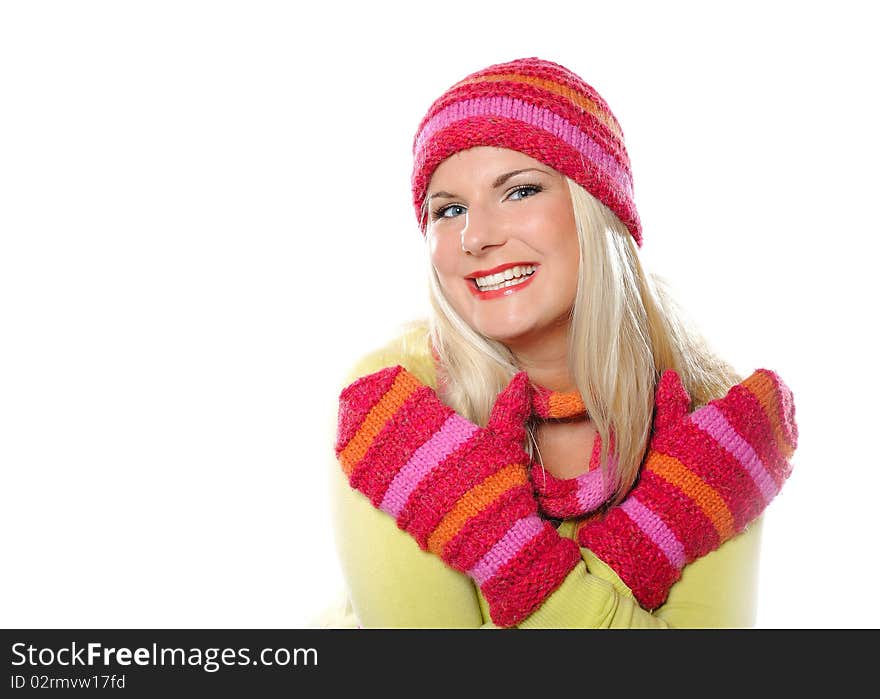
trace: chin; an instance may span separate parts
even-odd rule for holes
[[[489,339],[505,344],[525,339],[540,330],[530,325],[516,326],[515,327],[508,324],[503,328],[495,326],[487,327],[476,327],[477,332]]]

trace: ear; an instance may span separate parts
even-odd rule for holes
[[[688,414],[690,408],[691,400],[678,375],[673,369],[663,371],[658,383],[655,395],[655,407],[654,428],[655,432],[663,430],[684,416]]]
[[[531,412],[531,383],[526,372],[522,371],[516,374],[511,380],[506,388],[499,394],[493,407],[486,427],[494,432],[507,436],[513,440],[522,441],[525,437],[525,423]]]

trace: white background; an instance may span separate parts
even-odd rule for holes
[[[533,55],[563,63],[596,87],[612,107],[626,134],[644,232],[643,263],[667,278],[711,342],[743,374],[763,366],[778,371],[795,393],[800,439],[792,477],[767,512],[761,570],[759,627],[876,627],[878,458],[876,346],[877,161],[876,40],[864,3],[691,3],[493,2],[381,3],[155,2],[7,2],[0,8],[0,464],[2,468],[0,622],[5,627],[305,627],[342,587],[329,521],[327,489],[339,381],[352,362],[426,309],[423,252],[409,198],[411,136],[431,101],[454,82],[485,65]]]

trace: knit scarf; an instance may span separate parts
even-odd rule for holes
[[[559,519],[582,517],[594,511],[607,501],[613,493],[613,484],[601,467],[600,460],[602,444],[598,433],[593,444],[592,452],[587,463],[585,472],[574,478],[557,478],[541,466],[536,459],[531,468],[531,479],[540,510],[550,518]],[[532,404],[533,416],[541,420],[582,417],[587,414],[579,392],[556,392],[533,383]],[[613,454],[614,439],[611,435],[611,456],[612,472],[616,464]]]
[[[597,433],[585,473],[573,478],[556,478],[535,461],[531,468],[530,476],[540,512],[547,517],[556,520],[583,517],[595,511],[613,495],[613,486],[602,470],[600,460],[602,445],[600,437]],[[539,419],[575,418],[586,415],[586,409],[579,391],[563,392],[553,391],[532,382],[532,416]],[[435,374],[440,377],[440,357],[433,345],[429,343]],[[611,468],[607,470],[612,473],[616,467],[616,460],[613,455],[614,449],[613,431],[610,437]]]

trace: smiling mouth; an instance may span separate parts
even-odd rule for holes
[[[493,291],[518,285],[523,283],[531,277],[537,269],[537,265],[523,265],[521,266],[516,266],[495,274],[474,278],[471,280],[478,291],[482,292]]]

